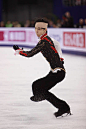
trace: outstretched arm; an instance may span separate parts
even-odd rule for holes
[[[13,46],[13,47],[16,52],[17,53],[23,56],[27,57],[31,57],[35,55],[36,54],[41,51],[44,46],[44,42],[40,42],[42,43],[38,43],[36,47],[35,47],[30,51],[24,51],[21,49],[16,45]]]

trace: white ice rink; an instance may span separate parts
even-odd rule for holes
[[[0,47],[0,129],[86,129],[86,57],[78,56],[73,55],[63,54],[63,58],[65,59],[65,67],[67,72],[66,77],[63,81],[55,86],[51,91],[52,92],[60,98],[68,102],[68,103],[71,107],[71,112],[72,110],[73,115],[61,118],[55,118],[53,114],[53,113],[57,111],[57,109],[51,105],[51,104],[46,101],[44,101],[37,103],[33,102],[29,99],[32,94],[31,83],[35,80],[46,75],[49,71],[50,69],[49,65],[44,58],[40,53],[35,56],[31,58],[28,58],[20,56],[21,55],[15,56],[14,54],[14,50],[10,47]]]

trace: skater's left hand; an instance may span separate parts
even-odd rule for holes
[[[21,49],[17,46],[19,45],[13,45],[13,49],[15,50],[15,54],[14,52],[15,55],[19,54],[20,51],[23,51],[23,49]]]
[[[62,58],[60,58],[60,60],[62,63],[63,65],[64,63],[64,59]]]

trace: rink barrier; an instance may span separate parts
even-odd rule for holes
[[[80,55],[86,56],[86,29],[70,29],[54,28],[48,28],[48,35],[56,40],[60,43],[61,48],[63,52],[64,53]],[[33,28],[25,28],[21,27],[23,28],[0,28],[0,46],[10,46],[12,47],[15,43],[15,45],[19,45],[20,47],[24,47],[31,48],[35,47],[38,42],[39,39],[37,37],[35,33],[35,29]]]

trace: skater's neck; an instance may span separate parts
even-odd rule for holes
[[[39,37],[41,38],[39,39],[43,40],[45,36],[46,38],[47,34],[48,33],[45,33]]]

